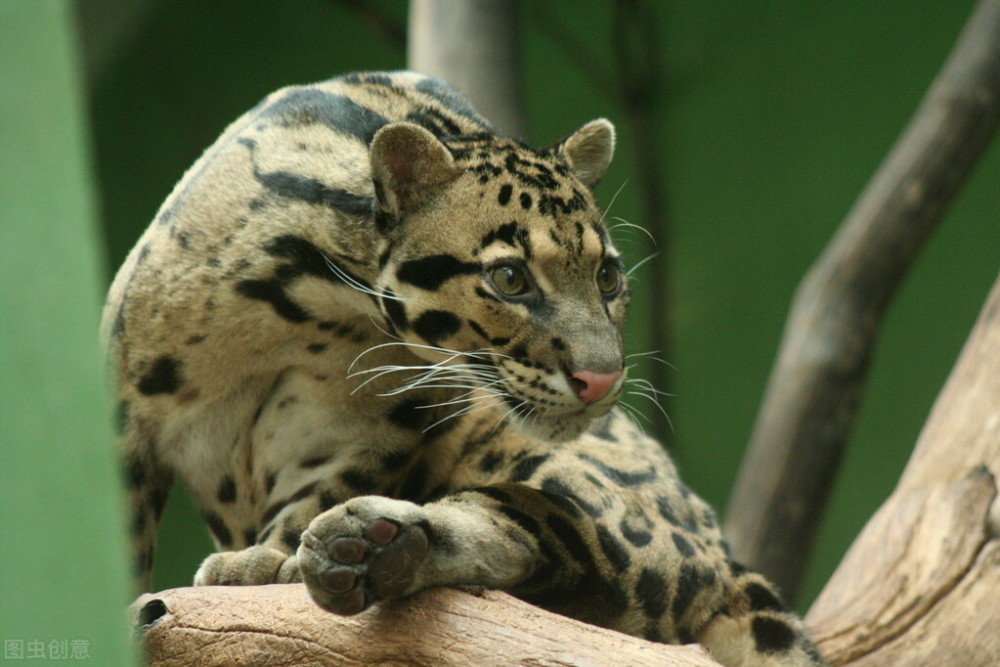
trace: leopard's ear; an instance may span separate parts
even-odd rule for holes
[[[372,176],[378,207],[393,220],[397,221],[417,209],[442,186],[450,182],[460,174],[449,151],[431,132],[413,123],[399,122],[386,125],[375,134],[369,150]]]
[[[591,189],[599,183],[612,159],[615,146],[615,131],[612,123],[601,117],[584,125],[571,135],[558,142],[548,149],[565,157],[572,167],[578,179]]]

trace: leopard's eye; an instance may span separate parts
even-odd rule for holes
[[[488,273],[489,278],[498,291],[507,296],[517,296],[522,295],[530,291],[530,283],[523,268],[515,265],[505,264],[501,264],[490,269]]]
[[[617,265],[609,260],[606,260],[601,266],[597,272],[596,281],[598,287],[604,294],[613,294],[618,290],[621,284],[621,270]]]

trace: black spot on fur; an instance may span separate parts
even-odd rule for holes
[[[300,468],[311,469],[319,467],[325,464],[331,460],[331,456],[317,456],[302,460],[299,464]]]
[[[486,452],[480,460],[478,464],[479,469],[484,472],[489,473],[495,472],[505,459],[502,454],[493,450],[491,450]]]
[[[460,330],[461,322],[452,312],[437,310],[428,310],[421,314],[413,323],[413,329],[416,334],[432,345],[452,336]]]
[[[415,85],[416,90],[431,97],[444,107],[453,112],[476,124],[484,130],[492,131],[492,127],[482,118],[478,115],[469,100],[455,89],[439,79],[428,77],[419,82]]]
[[[141,379],[138,384],[138,390],[143,394],[149,396],[163,394],[173,394],[178,390],[181,384],[180,373],[180,362],[171,356],[161,356],[155,360],[148,372]]]
[[[536,536],[540,534],[541,528],[537,520],[519,509],[504,505],[498,506],[498,511],[519,526],[528,533]]]
[[[540,492],[549,502],[559,508],[568,515],[578,519],[584,514],[571,497],[564,494],[551,491],[543,488]]]
[[[637,547],[647,546],[652,540],[652,534],[647,530],[633,526],[629,519],[631,518],[627,516],[619,523],[619,528],[625,538],[633,545]]]
[[[546,462],[549,458],[548,454],[529,456],[518,462],[515,467],[510,478],[511,482],[521,482],[526,481],[531,478],[542,464]]]
[[[677,532],[672,532],[672,539],[679,553],[684,557],[688,558],[695,555],[695,550],[687,539]]]
[[[502,206],[506,206],[510,201],[512,195],[513,187],[511,184],[505,184],[501,186],[498,196],[498,203]]]
[[[765,616],[753,618],[751,629],[757,649],[763,653],[778,653],[786,651],[792,647],[795,641],[796,635],[793,629],[783,621]]]
[[[620,541],[603,525],[597,525],[597,536],[602,552],[617,572],[624,572],[631,565],[631,560],[628,549],[622,545]]]
[[[656,479],[656,470],[651,465],[648,471],[632,472],[625,471],[605,463],[589,455],[581,453],[577,455],[583,460],[586,461],[595,467],[611,480],[619,484],[626,486],[634,486],[652,481]]]
[[[303,323],[311,318],[308,312],[301,306],[293,301],[285,292],[285,286],[279,280],[243,280],[236,284],[235,289],[239,294],[248,298],[269,303],[279,316],[294,323]]]
[[[265,492],[269,495],[273,491],[276,481],[276,473],[270,473],[266,475],[265,482]]]
[[[338,502],[336,498],[328,491],[322,491],[319,497],[320,512],[324,512],[335,506]]]
[[[278,515],[285,507],[287,507],[290,501],[286,499],[275,502],[267,507],[261,517],[260,523],[265,525]]]
[[[294,551],[298,549],[301,539],[301,534],[295,530],[286,528],[282,533],[282,541],[290,550]]]
[[[211,531],[221,546],[226,547],[231,547],[233,543],[231,532],[225,523],[219,515],[211,511],[205,511],[203,517]]]
[[[580,564],[592,564],[592,558],[586,543],[572,523],[557,515],[553,514],[546,517],[546,524],[575,561]]]
[[[551,344],[553,348],[559,351],[563,351],[566,349],[566,345],[562,339],[558,337],[551,338]]]
[[[523,191],[520,195],[520,201],[521,207],[525,210],[530,210],[532,203],[532,199],[529,193]]]
[[[649,568],[644,568],[636,584],[635,594],[639,600],[646,615],[653,619],[661,618],[667,607],[667,583],[660,574]]]
[[[328,345],[327,343],[312,343],[307,346],[307,350],[311,353],[316,354],[320,353],[327,349]]]
[[[703,570],[689,562],[684,562],[677,580],[676,591],[672,607],[672,612],[677,620],[685,613],[696,596],[707,586],[715,581],[715,573],[711,570]]]
[[[219,485],[217,492],[217,500],[221,503],[231,503],[235,501],[237,496],[237,490],[234,478],[230,475],[225,475]]]
[[[255,178],[266,188],[279,195],[313,204],[323,205],[349,215],[366,216],[371,214],[373,207],[372,197],[363,196],[340,189],[331,187],[317,180],[283,171],[264,173],[254,171]]]
[[[391,290],[387,290],[385,294],[380,297],[383,309],[388,316],[390,324],[399,332],[405,332],[409,327],[408,318],[404,307]]]
[[[419,125],[431,131],[435,136],[439,138],[456,135],[461,133],[461,127],[451,118],[441,110],[432,106],[421,106],[407,113],[405,120]]]
[[[264,530],[257,538],[257,544],[265,544],[272,535],[276,526],[272,525]]]
[[[752,582],[743,589],[750,602],[750,606],[753,611],[777,611],[781,612],[786,611],[786,607],[773,591],[757,582]]]
[[[663,496],[660,496],[656,498],[658,511],[663,518],[673,525],[680,525],[680,521],[677,518],[671,503],[669,499]]]
[[[309,87],[303,87],[289,92],[261,111],[259,117],[264,120],[269,120],[284,127],[298,127],[316,124],[322,124],[344,134],[352,135],[363,141],[366,145],[370,144],[376,132],[389,122],[386,118],[369,108],[358,104],[346,96],[336,94]]]
[[[369,289],[370,285],[364,280],[325,256],[321,249],[306,239],[288,233],[271,239],[262,247],[269,255],[288,261],[276,267],[273,277],[266,279],[243,280],[236,284],[235,290],[245,297],[270,303],[278,315],[292,322],[301,323],[311,319],[311,315],[300,305],[294,302],[287,293],[288,286],[295,280],[304,275],[314,276],[336,284],[358,286]],[[337,267],[336,271],[330,268],[331,264]]]
[[[388,417],[390,422],[401,429],[420,431],[425,424],[428,414],[426,401],[414,398],[403,400],[390,411]],[[408,456],[408,452],[404,452],[404,461]]]
[[[251,526],[244,529],[243,538],[244,536],[244,543],[249,546],[255,544],[257,539],[257,531],[256,527]]]
[[[478,494],[484,495],[501,504],[509,505],[513,500],[512,496],[508,493],[496,487],[479,487],[469,490]]]
[[[548,477],[542,483],[541,488],[547,492],[563,496],[572,500],[575,507],[582,508],[582,510],[592,517],[599,517],[603,514],[603,510],[599,507],[587,501],[578,494],[562,480],[556,477]]]
[[[311,495],[318,484],[318,482],[311,482],[301,488],[289,498],[289,502],[296,502],[305,499]]]
[[[475,274],[481,272],[481,264],[464,262],[451,255],[439,254],[405,262],[397,269],[397,279],[425,290],[436,290],[446,281],[456,276]]]

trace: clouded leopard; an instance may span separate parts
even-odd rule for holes
[[[592,192],[612,158],[615,131],[607,120],[595,120],[542,151],[497,133],[458,92],[436,79],[403,72],[355,74],[275,92],[230,126],[182,178],[119,271],[107,300],[102,326],[117,373],[122,453],[134,511],[133,533],[140,575],[148,586],[156,530],[174,475],[182,477],[220,548],[197,570],[195,584],[255,584],[303,581],[319,606],[346,615],[433,586],[476,585],[497,588],[571,617],[663,642],[702,642],[726,665],[822,665],[799,620],[787,611],[767,581],[730,560],[713,512],[681,482],[667,454],[614,407],[628,385],[621,334],[630,301],[627,276]]]

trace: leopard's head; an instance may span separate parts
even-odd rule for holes
[[[385,241],[376,288],[383,294],[379,304],[388,326],[421,358],[438,365],[426,376],[463,388],[475,384],[490,393],[487,402],[502,403],[507,421],[529,436],[555,441],[575,438],[616,403],[626,382],[622,334],[630,300],[627,279],[591,190],[603,176],[614,150],[614,127],[604,119],[593,121],[548,149],[536,150],[492,134],[440,137],[410,122],[389,124],[374,137],[370,154],[373,179],[379,210],[375,221]],[[470,397],[469,410],[478,407]]]

